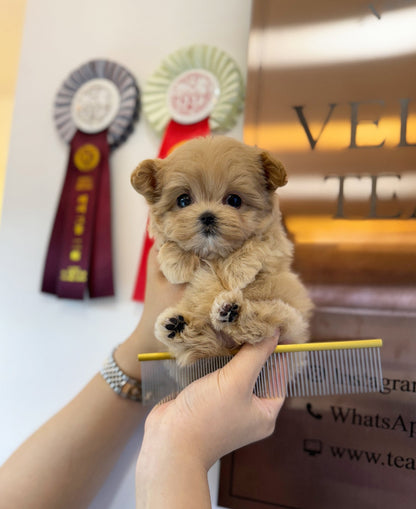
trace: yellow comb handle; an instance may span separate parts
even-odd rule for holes
[[[289,344],[279,345],[275,348],[274,353],[295,352],[317,351],[332,350],[375,348],[380,348],[382,345],[382,339],[367,339],[365,340],[333,341],[329,342],[304,343],[302,344]],[[150,361],[171,359],[175,358],[168,352],[159,352],[157,353],[144,353],[138,355],[138,361]]]

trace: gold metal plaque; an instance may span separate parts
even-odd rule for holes
[[[283,2],[254,0],[252,24],[249,46],[248,78],[244,135],[245,141],[270,151],[286,165],[290,183],[278,192],[286,224],[296,243],[296,266],[306,283],[316,284],[413,286],[416,281],[416,43],[413,35],[416,24],[416,3],[407,1],[377,2],[330,0]]]

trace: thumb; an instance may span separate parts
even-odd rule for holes
[[[277,330],[274,336],[267,338],[256,344],[244,344],[239,351],[229,363],[224,367],[233,370],[233,376],[236,379],[241,381],[241,385],[245,386],[244,388],[252,390],[259,374],[263,366],[274,350],[278,342],[279,336],[279,330]]]

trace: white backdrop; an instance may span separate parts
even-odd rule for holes
[[[127,337],[140,317],[141,305],[131,300],[144,233],[147,213],[144,201],[130,186],[130,173],[140,160],[157,155],[160,141],[142,116],[128,142],[115,150],[111,157],[113,241],[116,297],[78,302],[40,293],[40,284],[46,250],[67,163],[68,148],[58,137],[52,118],[53,101],[58,88],[71,71],[91,59],[104,58],[116,61],[130,69],[141,88],[158,65],[171,52],[189,44],[200,43],[216,45],[234,58],[245,76],[250,18],[251,0],[59,0],[28,0],[6,178],[3,213],[0,234],[0,416],[0,462],[4,461],[21,442],[48,418],[70,400],[97,371],[113,346]],[[130,442],[113,472],[90,507],[94,509],[134,508],[134,464],[142,433],[139,429]],[[218,464],[209,472],[214,508],[216,501]],[[238,124],[229,134],[241,139],[243,121],[240,117]]]

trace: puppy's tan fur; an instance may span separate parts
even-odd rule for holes
[[[293,248],[284,231],[275,190],[287,183],[286,173],[282,164],[263,151],[243,144],[231,138],[218,136],[192,140],[179,147],[165,159],[144,160],[134,171],[131,179],[133,187],[145,197],[150,207],[149,233],[156,239],[160,268],[171,283],[188,283],[183,298],[175,307],[166,309],[158,318],[155,327],[156,337],[168,347],[182,365],[201,357],[224,354],[245,342],[254,343],[274,334],[277,328],[281,329],[280,342],[304,342],[308,340],[308,320],[313,307],[307,292],[297,276],[291,270]],[[185,201],[177,200],[185,195]]]

